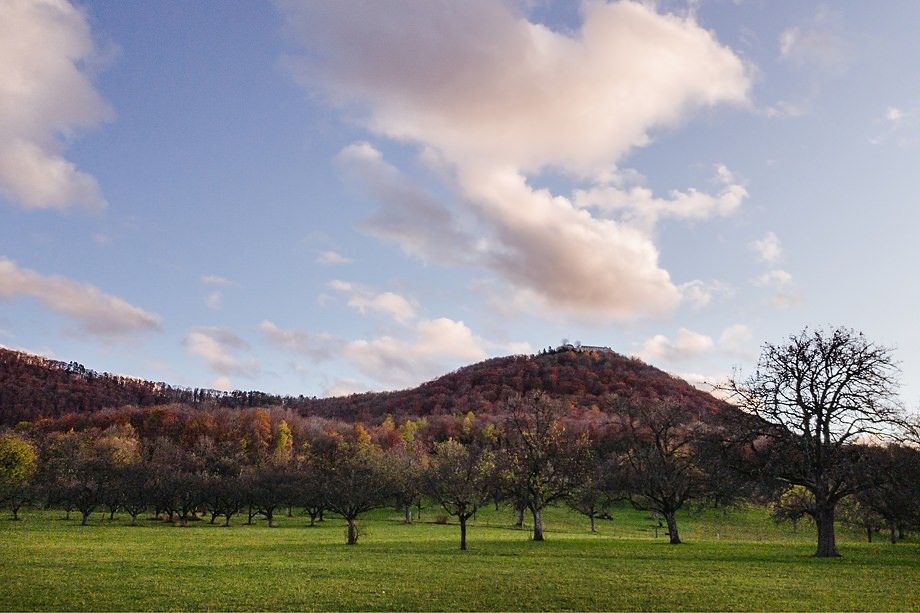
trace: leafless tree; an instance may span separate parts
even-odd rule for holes
[[[624,422],[625,431],[623,463],[627,471],[627,487],[632,504],[638,508],[659,513],[666,520],[671,544],[680,544],[676,513],[691,499],[702,500],[708,498],[713,481],[700,462],[697,447],[708,427],[678,404],[663,401],[655,403],[632,404],[625,407]]]
[[[780,344],[765,344],[755,371],[745,379],[733,378],[724,387],[738,405],[759,419],[745,421],[746,427],[741,439],[746,447],[745,452],[761,474],[790,485],[800,485],[814,497],[813,514],[818,530],[817,557],[839,556],[835,539],[834,522],[837,502],[868,485],[859,466],[864,460],[866,445],[857,444],[896,437],[908,425],[897,399],[899,372],[890,349],[868,341],[863,334],[849,329],[811,330],[807,328]]]
[[[544,541],[542,512],[549,504],[567,497],[589,468],[588,442],[585,437],[579,438],[566,431],[562,418],[563,407],[561,403],[541,393],[533,393],[523,397],[517,395],[508,400],[509,410],[506,452],[501,459],[503,479],[507,498],[530,509],[533,519],[533,541]]]

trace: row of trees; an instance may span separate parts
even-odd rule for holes
[[[293,430],[282,420],[273,425],[264,413],[250,412],[220,440],[206,434],[143,437],[128,423],[81,431],[23,430],[0,437],[0,496],[16,514],[25,501],[78,511],[85,523],[92,512],[124,510],[135,519],[148,509],[182,524],[201,514],[229,525],[234,515],[264,516],[271,525],[278,510],[304,508],[313,522],[329,511],[346,519],[348,544],[357,542],[359,516],[374,508],[394,504],[405,510],[407,522],[422,499],[433,500],[460,523],[462,549],[466,547],[466,523],[482,504],[503,502],[532,518],[534,541],[544,539],[543,513],[548,505],[563,502],[587,516],[591,524],[619,499],[660,515],[667,523],[671,543],[680,543],[676,513],[689,503],[725,506],[740,498],[772,502],[776,518],[812,517],[818,528],[818,556],[837,555],[833,528],[838,511],[850,521],[861,519],[870,536],[881,522],[897,535],[920,525],[920,453],[902,442],[912,430],[895,401],[896,371],[889,351],[846,329],[827,332],[804,331],[781,345],[766,345],[757,369],[748,379],[731,381],[726,388],[744,410],[701,411],[670,400],[638,402],[609,397],[603,412],[609,419],[603,431],[568,427],[566,403],[539,393],[507,396],[502,420],[478,420],[471,414],[457,421],[460,429],[441,439],[418,438],[418,421],[386,422],[371,431],[361,424],[309,432]]]

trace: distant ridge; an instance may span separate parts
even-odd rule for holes
[[[11,425],[19,421],[95,411],[131,405],[142,407],[178,403],[191,405],[232,407],[283,406],[303,414],[350,420],[375,421],[388,414],[414,416],[473,412],[489,414],[501,411],[502,400],[511,392],[523,393],[538,390],[582,408],[602,410],[611,394],[629,401],[671,400],[698,414],[722,412],[730,405],[676,377],[636,359],[623,356],[606,347],[564,346],[538,355],[498,357],[467,366],[411,389],[389,392],[371,392],[341,397],[319,399],[301,396],[278,396],[255,391],[221,392],[209,389],[176,387],[163,383],[92,371],[75,362],[63,362],[0,348],[0,423]]]

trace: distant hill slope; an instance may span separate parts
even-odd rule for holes
[[[312,402],[313,411],[324,416],[370,418],[388,413],[417,415],[473,411],[477,413],[490,413],[500,409],[497,405],[509,391],[524,393],[538,389],[553,397],[566,399],[581,407],[602,406],[608,397],[614,394],[625,400],[647,400],[670,399],[697,413],[720,412],[730,405],[682,380],[637,359],[625,357],[612,351],[570,351],[529,356],[513,356],[494,358],[462,368],[412,389],[394,392],[358,394],[346,397],[319,399]]]
[[[730,405],[659,369],[608,350],[564,350],[537,355],[494,358],[462,368],[414,388],[395,392],[378,392],[323,399],[272,395],[256,392],[220,392],[212,390],[179,388],[160,383],[90,371],[76,362],[65,363],[0,348],[0,422],[10,424],[18,421],[132,405],[144,407],[172,403],[237,407],[282,405],[302,413],[348,420],[374,421],[387,414],[402,415],[452,414],[465,412],[490,413],[501,411],[500,402],[507,393],[541,390],[553,397],[565,399],[581,407],[603,406],[605,399],[613,394],[627,400],[649,400],[668,399],[679,403],[695,413],[718,413]]]

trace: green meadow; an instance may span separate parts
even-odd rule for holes
[[[683,513],[680,519],[684,544],[672,547],[647,513],[625,508],[615,509],[612,520],[598,521],[598,534],[589,533],[587,520],[560,508],[548,511],[546,542],[531,543],[528,531],[514,528],[510,511],[483,510],[469,528],[469,551],[458,550],[458,526],[434,523],[436,511],[424,510],[421,522],[406,526],[396,511],[384,510],[371,514],[361,524],[363,532],[358,546],[346,547],[343,521],[332,518],[310,529],[304,516],[280,517],[274,529],[261,520],[249,527],[238,517],[229,529],[199,521],[185,529],[149,519],[132,528],[124,515],[110,521],[98,512],[86,528],[57,511],[26,510],[21,521],[0,520],[0,610],[441,610],[915,610],[920,609],[920,545],[912,541],[889,545],[882,534],[870,545],[857,533],[840,528],[841,559],[812,559],[814,533],[809,526],[775,525],[761,508]]]

